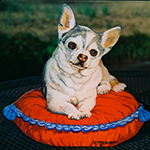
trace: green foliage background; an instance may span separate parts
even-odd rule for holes
[[[0,82],[4,81],[20,78],[38,75],[42,75],[42,70],[46,61],[50,58],[57,45],[57,26],[61,12],[62,3],[50,3],[42,1],[35,2],[29,1],[19,1],[16,0],[12,1],[1,1],[0,4],[0,71],[1,69]],[[123,33],[117,44],[114,47],[103,59],[106,66],[124,63],[128,63],[128,64],[141,61],[150,61],[150,33],[145,32],[144,28],[139,26],[135,26],[136,22],[127,28],[127,24],[125,24],[128,19],[137,18],[137,19],[146,17],[147,21],[149,20],[150,14],[149,12],[144,11],[133,8],[129,8],[130,4],[124,3],[124,11],[128,9],[128,13],[124,14],[124,12],[117,12],[119,4],[115,3],[110,4],[105,2],[101,3],[69,3],[75,12],[77,23],[88,26],[94,30],[94,31],[101,32],[117,25],[123,26]],[[136,7],[140,6],[142,9],[146,10],[146,5],[148,4],[139,3]],[[124,16],[124,20],[122,20],[122,16]],[[132,32],[128,29],[132,28]],[[144,21],[142,19],[142,24]]]

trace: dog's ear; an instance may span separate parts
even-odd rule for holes
[[[104,51],[103,55],[104,55],[109,52],[114,45],[115,45],[119,38],[121,33],[121,27],[116,27],[112,28],[104,32],[103,33],[101,41],[101,44],[105,51]]]
[[[74,14],[72,10],[67,4],[63,4],[62,11],[62,12],[58,26],[58,34],[59,40],[62,36],[62,35],[71,29],[75,26],[75,18]]]

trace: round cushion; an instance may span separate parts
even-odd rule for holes
[[[46,101],[42,93],[41,89],[35,89],[26,93],[20,97],[17,101],[10,105],[4,108],[4,115],[9,119],[15,122],[18,127],[28,136],[36,141],[55,146],[98,146],[113,146],[118,144],[134,136],[139,130],[143,124],[143,120],[139,121],[139,116],[144,117],[140,114],[143,110],[143,106],[136,101],[132,95],[125,91],[118,93],[111,91],[105,95],[97,95],[96,105],[91,112],[92,113],[91,117],[78,120],[72,120],[68,119],[67,115],[53,113],[47,109]]]

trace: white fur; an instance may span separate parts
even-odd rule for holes
[[[122,83],[119,82],[119,83],[115,85],[112,89],[114,91],[118,93],[123,90],[127,87],[126,84]],[[110,80],[113,80],[115,77],[111,75],[110,76]]]
[[[109,81],[104,81],[106,80],[102,81],[100,86],[98,86],[97,91],[97,93],[103,95],[101,94],[106,94],[111,90],[111,86]]]
[[[102,77],[101,69],[98,65],[94,68],[92,70],[92,75],[91,72],[89,76],[87,73],[84,77],[84,71],[79,73],[78,70],[73,69],[71,65],[72,64],[69,64],[65,58],[65,52],[64,54],[59,46],[57,54],[56,52],[54,57],[53,57],[49,60],[48,61],[45,67],[45,75],[44,80],[46,81],[47,91],[47,95],[46,97],[47,101],[47,105],[50,110],[56,112],[67,114],[69,119],[70,118],[75,119],[79,119],[83,117],[88,117],[91,115],[90,111],[95,105],[95,101],[97,94],[96,88],[101,81]],[[73,104],[79,106],[77,110],[73,105]],[[58,67],[58,62],[61,66],[61,68]],[[88,69],[86,69],[86,72],[88,72]],[[64,58],[65,59],[60,59],[60,58]],[[70,74],[67,73],[69,72]]]

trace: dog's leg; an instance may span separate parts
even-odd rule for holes
[[[111,89],[110,80],[110,76],[108,71],[106,67],[104,66],[102,61],[100,60],[99,64],[101,68],[102,72],[102,80],[100,84],[97,89],[97,93],[100,94],[104,94],[108,93]]]
[[[114,92],[119,92],[125,89],[126,85],[124,83],[120,83],[114,76],[110,75],[106,67],[104,66],[102,61],[101,60],[99,64],[102,70],[102,80],[100,84],[97,89],[97,93],[100,94],[105,94],[109,92],[111,90],[116,91]]]
[[[83,113],[82,113],[78,110],[77,109],[71,102],[70,97],[60,92],[56,91],[52,89],[49,89],[51,90],[47,92],[47,97],[46,95],[47,102],[47,106],[49,110],[55,113],[65,114],[68,115],[69,120],[70,119],[74,119],[79,120],[81,118],[83,118]]]
[[[92,110],[96,103],[96,98],[97,94],[96,89],[92,89],[94,90],[89,91],[86,93],[85,94],[84,99],[82,96],[82,100],[79,102],[78,106],[78,110],[82,113],[84,117],[90,117],[91,116],[91,112],[90,111]]]
[[[119,92],[125,89],[126,85],[127,84],[121,83],[114,77],[115,76],[110,75],[110,79],[111,89],[116,92]]]

